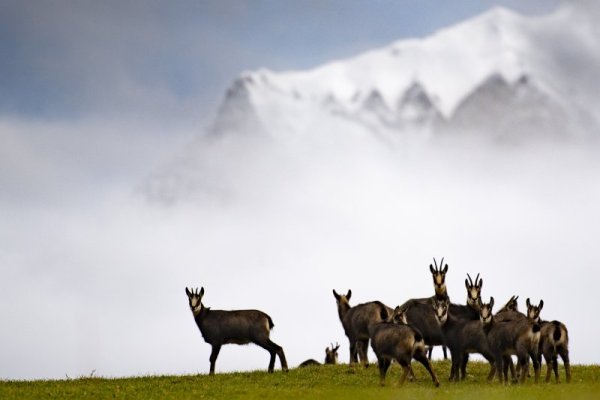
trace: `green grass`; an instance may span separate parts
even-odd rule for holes
[[[417,378],[415,382],[408,382],[403,386],[398,385],[401,369],[394,364],[387,373],[386,387],[379,387],[378,369],[373,364],[369,368],[355,367],[351,368],[347,365],[310,367],[302,369],[292,369],[288,374],[277,370],[273,375],[262,372],[229,373],[216,375],[139,377],[115,379],[92,378],[46,381],[0,381],[0,399],[78,399],[82,398],[109,399],[306,399],[458,399],[462,400],[475,399],[587,399],[600,397],[600,366],[572,366],[573,381],[569,384],[543,383],[536,385],[530,380],[523,385],[488,384],[485,380],[489,365],[482,363],[470,363],[468,369],[469,374],[465,382],[448,383],[449,361],[434,362],[434,368],[441,382],[440,388],[435,388],[423,366],[413,362],[413,367]],[[544,364],[542,377],[546,377]],[[561,379],[565,376],[561,368]]]

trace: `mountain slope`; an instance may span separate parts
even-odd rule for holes
[[[483,134],[481,120],[487,118],[490,122],[514,114],[530,114],[534,117],[519,117],[517,123],[500,122],[491,136],[495,138],[513,134],[514,130],[527,131],[530,124],[545,120],[544,127],[553,130],[548,136],[565,136],[582,134],[581,120],[586,120],[585,129],[598,125],[591,112],[599,104],[597,98],[600,45],[594,38],[597,30],[594,23],[595,7],[584,1],[562,7],[552,14],[538,17],[525,17],[504,9],[498,8],[422,39],[401,40],[387,47],[367,52],[350,59],[332,62],[308,71],[275,72],[264,69],[244,73],[234,82],[225,99],[212,128],[215,133],[259,131],[277,137],[308,135],[314,125],[326,118],[334,125],[340,120],[350,121],[371,131],[393,137],[406,131],[422,131],[436,134],[449,128],[455,135],[458,128]],[[494,97],[493,88],[489,86],[493,80],[505,82],[516,91],[507,98],[497,98],[495,102],[486,101],[479,112],[475,110],[484,90],[491,90],[488,96]],[[477,116],[471,125],[469,115]],[[518,82],[528,82],[525,88]],[[558,121],[548,119],[558,115]]]

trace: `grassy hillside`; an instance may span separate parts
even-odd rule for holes
[[[379,387],[378,371],[375,364],[368,368],[351,368],[346,365],[312,367],[292,370],[286,374],[278,370],[271,375],[265,372],[229,373],[212,376],[166,376],[117,379],[90,378],[56,381],[0,381],[0,399],[42,399],[49,398],[72,399],[88,398],[101,399],[246,399],[393,399],[485,399],[579,399],[598,398],[600,391],[600,366],[573,366],[573,383],[550,384],[542,383],[535,386],[531,381],[522,386],[518,385],[503,386],[497,383],[487,384],[485,380],[489,365],[481,363],[470,363],[467,381],[459,383],[449,383],[447,379],[449,372],[449,362],[434,362],[434,368],[441,381],[439,389],[434,387],[427,373],[421,365],[413,364],[417,380],[400,387],[398,381],[401,370],[394,364],[388,373],[386,387]],[[542,377],[545,373],[545,364]]]

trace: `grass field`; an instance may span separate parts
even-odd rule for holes
[[[600,366],[572,366],[573,380],[570,384],[542,383],[535,385],[530,379],[526,384],[504,386],[498,383],[489,384],[484,381],[488,371],[488,365],[483,363],[469,363],[467,380],[459,383],[448,383],[449,361],[434,362],[434,368],[441,381],[440,388],[434,387],[427,373],[421,365],[413,363],[417,381],[408,382],[403,386],[397,385],[401,370],[396,364],[389,369],[385,388],[379,386],[378,371],[375,364],[366,369],[361,367],[351,368],[347,365],[321,366],[290,370],[288,374],[277,370],[273,375],[262,371],[252,372],[218,374],[214,376],[201,375],[195,376],[159,376],[113,379],[97,378],[45,381],[0,381],[0,399],[79,399],[83,398],[106,399],[313,399],[459,399],[581,399],[600,398]],[[542,377],[546,374],[544,364]],[[561,378],[565,373],[561,368]]]

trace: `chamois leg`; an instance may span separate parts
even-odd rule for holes
[[[430,373],[432,380],[436,387],[440,386],[439,385],[439,381],[436,375],[431,366],[431,364],[423,351],[423,353],[419,352],[416,352],[413,356],[413,358],[422,364],[427,370]]]
[[[212,344],[212,349],[209,360],[210,362],[210,370],[209,375],[214,375],[215,371],[215,364],[219,353],[221,348],[221,344]]]
[[[383,357],[378,358],[378,363],[380,374],[380,385],[383,386],[385,385],[385,377],[388,369],[391,363],[391,360]]]
[[[503,377],[502,375],[504,359],[501,353],[496,353],[494,356],[495,363],[496,369],[496,375],[498,379],[498,380],[501,384],[503,381]]]
[[[546,383],[550,382],[551,378],[551,375],[553,367],[552,357],[550,357],[546,355],[544,355],[544,359],[546,363],[547,368],[546,375],[546,380],[545,378]]]
[[[496,372],[495,361],[492,355],[488,353],[485,354],[483,354],[484,358],[490,363],[490,371],[487,377],[487,379],[488,383],[492,383],[494,376]]]
[[[469,358],[469,354],[467,353],[461,355],[461,373],[460,380],[464,380],[466,376],[466,368]]]
[[[358,362],[357,349],[356,341],[352,339],[348,339],[350,340],[350,353],[349,364],[352,365]]]
[[[527,364],[527,355],[522,354],[517,356],[519,365],[520,365],[520,374],[519,381],[521,384],[524,383],[527,376],[526,372]]]
[[[570,367],[569,354],[568,350],[561,346],[561,347],[558,352],[563,361],[563,362],[565,369],[566,375],[566,379],[567,383],[570,383],[571,379],[571,372]]]
[[[552,357],[552,368],[554,372],[555,376],[556,382],[559,383],[560,379],[559,380],[558,365],[558,358],[559,357],[556,356]]]
[[[432,359],[432,355],[433,347],[435,346],[428,346],[428,359],[430,360]]]
[[[357,343],[357,351],[360,361],[363,366],[368,367],[368,357],[367,353],[368,347],[368,339],[364,340],[358,340]]]
[[[454,350],[456,351],[451,351],[451,365],[450,376],[449,380],[452,381],[458,381],[459,377],[459,360],[460,356],[458,351]]]
[[[403,370],[403,372],[400,378],[400,385],[403,385],[406,379],[406,378],[410,371],[410,361],[407,365],[404,361],[402,362],[404,363],[400,364]],[[397,361],[400,363],[400,360]]]
[[[540,371],[540,365],[538,356],[537,351],[536,349],[529,351],[529,355],[531,359],[533,364],[534,374],[534,381],[536,384],[539,383]]]
[[[447,360],[447,350],[446,346],[442,346],[444,360]]]
[[[254,342],[258,345],[266,350],[270,353],[270,360],[268,368],[268,373],[273,373],[275,364],[276,356],[279,356],[280,361],[281,365],[283,371],[287,372],[288,368],[287,363],[282,347],[273,342],[269,339],[266,339],[266,341],[260,341]]]
[[[511,375],[511,380],[513,383],[517,383],[518,381],[517,376],[517,372],[511,356],[506,356],[505,362],[509,365],[509,367]]]

